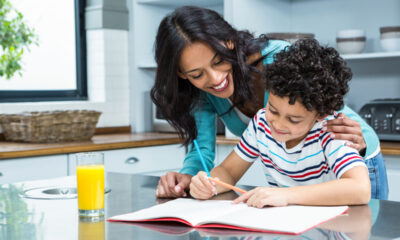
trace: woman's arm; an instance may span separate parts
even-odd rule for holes
[[[188,190],[192,176],[196,174],[203,169],[198,153],[191,143],[188,152],[183,162],[183,166],[179,173],[175,172],[169,172],[165,175],[161,177],[156,192],[156,197],[182,197],[186,196],[186,190]],[[206,100],[200,104],[199,108],[194,114],[198,132],[197,141],[208,169],[212,169],[214,166],[216,135],[216,128],[215,124],[216,118],[216,114],[214,108],[210,102]]]

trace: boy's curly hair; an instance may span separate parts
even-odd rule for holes
[[[289,103],[294,104],[296,100],[301,102],[307,110],[311,111],[315,109],[320,116],[327,114],[329,115],[343,107],[343,97],[349,91],[348,83],[352,77],[352,73],[350,68],[346,66],[344,59],[340,57],[338,52],[333,47],[323,47],[315,39],[301,39],[274,56],[274,62],[266,67],[264,71],[264,75],[266,82],[266,90],[280,97],[289,97]]]

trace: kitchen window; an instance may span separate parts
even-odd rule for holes
[[[21,12],[28,26],[34,29],[35,33],[38,37],[38,45],[30,44],[29,51],[25,51],[22,61],[22,75],[16,74],[10,79],[3,77],[0,78],[0,102],[23,102],[48,101],[87,100],[86,50],[86,37],[84,23],[84,0],[12,0],[11,2],[14,8]]]

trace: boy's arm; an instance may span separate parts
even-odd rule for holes
[[[370,183],[367,169],[363,166],[356,166],[347,171],[338,179],[318,184],[283,188],[258,187],[242,195],[234,200],[234,203],[245,202],[250,206],[261,208],[265,206],[286,206],[291,204],[306,205],[317,205],[321,206],[338,205],[352,205],[367,204],[370,199]]]
[[[211,176],[231,185],[235,185],[236,183],[244,173],[248,169],[252,163],[251,162],[247,162],[241,159],[233,150],[230,155],[226,158],[222,164],[214,168],[210,173]],[[226,192],[231,190],[222,186],[216,185],[209,180],[207,174],[201,170],[196,176],[192,177],[190,185],[190,192],[191,196],[197,199],[209,199],[217,193],[221,193]]]
[[[304,186],[300,186],[288,188],[288,204],[313,205],[353,205],[366,204],[369,202],[371,194],[369,176],[367,168],[363,166],[355,166],[343,174],[339,179],[319,184]]]
[[[350,205],[365,204],[369,202],[371,194],[369,175],[367,168],[362,158],[356,150],[345,145],[345,141],[333,139],[330,134],[326,133],[322,135],[321,144],[325,157],[331,173],[335,175],[337,179],[319,184],[304,186],[294,187],[290,189],[289,199],[290,203],[296,204],[319,205]]]
[[[215,177],[224,182],[233,185],[235,185],[247,170],[252,164],[252,162],[249,162],[242,159],[237,155],[235,151],[232,151],[226,159],[217,167],[213,169],[210,173],[212,177]],[[220,185],[216,185],[216,189],[217,193],[225,192],[231,190]]]
[[[213,169],[209,175],[234,186],[259,155],[256,142],[256,128],[257,114],[249,124],[248,128],[244,132],[240,141],[235,148],[221,164]],[[200,199],[207,199],[218,193],[229,191],[230,189],[220,186],[216,186],[208,180],[205,172],[200,172],[191,179],[190,188],[190,194],[194,197]]]

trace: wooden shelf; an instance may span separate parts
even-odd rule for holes
[[[394,58],[400,58],[400,51],[396,51],[398,52],[381,52],[369,53],[351,54],[343,54],[342,57],[346,60],[354,60],[371,59],[375,59]]]

